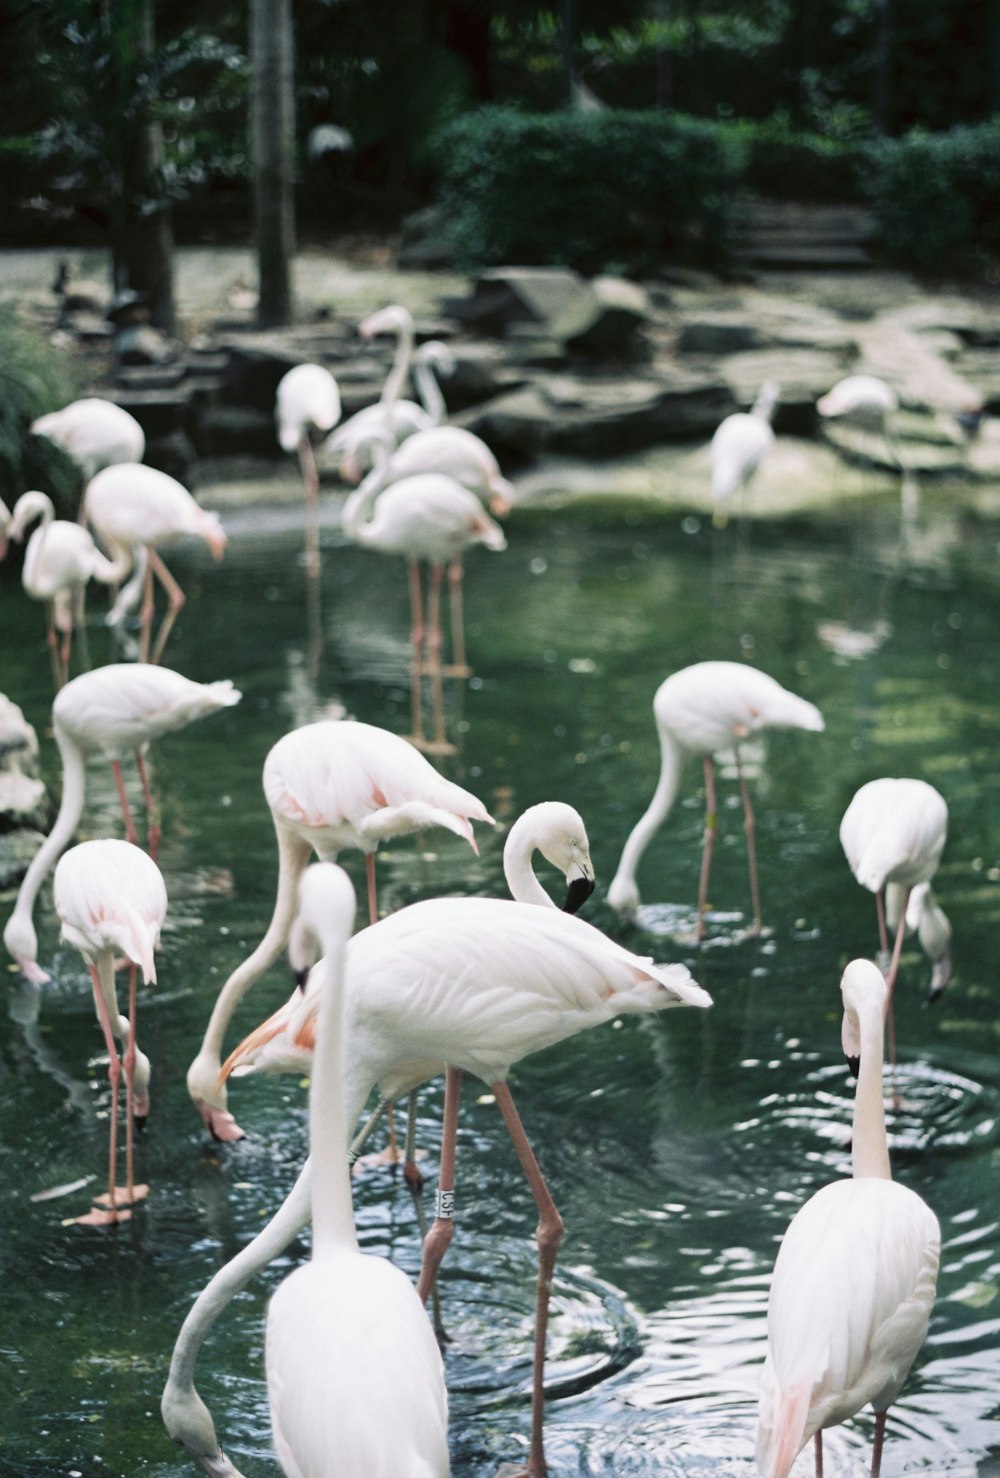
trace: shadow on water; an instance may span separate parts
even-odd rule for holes
[[[569,800],[586,817],[599,883],[585,916],[641,952],[686,962],[716,1000],[712,1011],[619,1021],[518,1065],[511,1084],[567,1227],[557,1267],[548,1371],[548,1450],[553,1476],[750,1475],[769,1274],[782,1229],[807,1195],[849,1169],[851,1086],[840,1058],[838,979],[844,963],[875,946],[872,901],[853,883],[837,843],[838,820],[857,786],[878,774],[919,774],[945,793],[952,817],[938,888],[955,930],[955,977],[942,1001],[926,1009],[927,963],[908,941],[897,995],[898,1103],[888,1118],[896,1172],[937,1210],[945,1234],[940,1287],[928,1341],[890,1419],[885,1471],[973,1476],[994,1471],[1000,1360],[1000,1195],[995,1174],[1000,1100],[992,940],[1000,910],[999,529],[925,497],[916,524],[901,532],[896,501],[854,505],[841,519],[712,529],[697,519],[619,509],[511,520],[507,554],[470,558],[465,602],[473,679],[446,687],[446,718],[459,752],[441,768],[483,797],[500,824],[480,834],[480,856],[442,832],[380,851],[381,896],[390,908],[439,893],[501,893],[505,827],[526,806],[545,797]],[[109,1093],[81,962],[59,942],[48,889],[36,913],[44,958],[55,978],[38,996],[11,979],[0,1048],[0,1164],[4,1177],[4,1352],[13,1394],[0,1405],[0,1474],[178,1477],[194,1471],[164,1435],[157,1412],[170,1349],[188,1305],[216,1268],[256,1233],[290,1187],[306,1149],[305,1085],[294,1078],[240,1081],[233,1097],[250,1138],[226,1150],[204,1144],[183,1081],[217,987],[260,937],[274,898],[275,844],[259,781],[267,748],[291,726],[342,711],[401,733],[409,728],[408,606],[403,566],[345,546],[327,518],[321,586],[306,591],[298,526],[243,513],[222,566],[179,550],[189,600],[170,643],[169,663],[196,679],[231,676],[245,693],[241,705],[163,741],[153,758],[164,805],[163,867],[171,901],[157,985],[140,1004],[140,1043],[153,1061],[153,1112],[137,1153],[152,1195],[132,1224],[109,1235],[62,1224],[83,1209],[102,1158]],[[488,1093],[469,1084],[462,1109],[457,1236],[442,1274],[455,1475],[482,1478],[525,1451],[535,1270],[533,1203]],[[700,953],[690,945],[703,817],[700,769],[691,764],[676,808],[642,860],[639,924],[624,925],[602,900],[626,833],[650,796],[659,767],[651,695],[669,671],[709,656],[754,662],[822,707],[825,734],[775,733],[752,759],[766,937],[748,938],[749,901],[738,793],[723,769],[709,934]],[[262,1363],[263,1312],[270,1289],[308,1252],[302,1238],[238,1298],[203,1348],[197,1380],[227,1450],[249,1478],[274,1473]],[[58,775],[45,720],[50,698],[40,619],[6,575],[0,614],[5,689],[41,732],[46,774]],[[415,1274],[420,1254],[413,1208],[402,1179],[372,1171],[355,1181],[360,1242]],[[827,1437],[828,1474],[864,1472],[872,1425],[865,1415]],[[113,786],[97,766],[90,775],[85,834],[118,833]],[[232,1039],[287,996],[284,965],[270,972],[242,1006]],[[432,1192],[442,1089],[422,1094],[420,1127]],[[112,659],[108,635],[92,617],[93,659]],[[373,1392],[373,1409],[391,1410],[391,1392]]]

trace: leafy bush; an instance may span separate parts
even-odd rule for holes
[[[618,110],[527,115],[505,107],[487,107],[456,120],[437,135],[436,148],[449,235],[463,266],[509,263],[570,265],[584,271],[613,270],[649,271],[668,258],[720,265],[726,258],[737,224],[737,188],[744,157],[744,144],[731,129],[669,112]]]
[[[37,417],[71,401],[78,390],[67,370],[64,356],[18,322],[11,310],[0,311],[0,497],[10,507],[21,493],[32,488],[48,492],[60,516],[75,517],[82,477],[74,463],[53,444],[29,434],[30,423]]]
[[[940,134],[912,133],[903,139],[887,141],[877,146],[871,191],[878,220],[879,247],[890,261],[925,272],[974,271],[1000,256],[1000,119],[978,126],[961,126]]]
[[[838,140],[817,133],[797,131],[784,119],[776,118],[760,123],[745,122],[733,125],[744,141],[747,151],[746,183],[758,193],[775,198],[802,201],[851,202],[863,200],[865,178],[871,158],[868,146],[860,142]]]

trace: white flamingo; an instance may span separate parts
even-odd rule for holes
[[[441,825],[476,847],[471,821],[493,822],[482,801],[443,777],[408,742],[382,729],[353,721],[327,721],[306,725],[287,734],[272,747],[264,763],[263,784],[277,838],[279,871],[274,912],[264,937],[250,955],[234,970],[218,994],[200,1049],[187,1073],[188,1090],[209,1131],[219,1140],[234,1140],[244,1135],[227,1109],[225,1086],[218,1082],[224,1033],[240,999],[280,956],[296,909],[298,883],[313,851],[324,860],[334,860],[341,848],[354,847],[365,853],[371,919],[377,918],[373,856],[380,841]]]
[[[384,443],[377,442],[374,467],[360,487],[345,501],[341,523],[348,538],[366,548],[403,558],[407,561],[411,614],[412,673],[411,698],[414,743],[439,753],[449,753],[452,747],[445,738],[440,656],[442,640],[440,615],[441,591],[445,570],[452,570],[465,551],[479,544],[496,552],[506,549],[506,539],[498,524],[488,515],[477,497],[453,477],[442,473],[423,473],[386,484],[392,462]],[[461,580],[451,582],[454,673],[467,673],[462,616]],[[423,729],[422,674],[426,665],[432,673],[435,729],[433,739],[428,740]],[[426,619],[419,567],[421,561],[429,565]]]
[[[134,1183],[133,1123],[148,1115],[149,1061],[136,1047],[136,972],[141,967],[144,983],[156,983],[154,954],[166,914],[167,898],[163,877],[152,859],[130,842],[108,839],[83,842],[67,851],[56,866],[53,887],[55,909],[62,923],[62,937],[81,952],[90,971],[95,1004],[109,1060],[111,1091],[108,1192],[97,1198],[91,1211],[77,1219],[80,1224],[103,1225],[130,1218],[132,1205],[146,1196],[149,1187]],[[123,1070],[126,1084],[126,1186],[122,1197],[116,1183],[118,1097],[120,1080]],[[130,966],[129,1005],[127,1018],[119,1013],[114,978],[116,952],[124,955]],[[115,1038],[124,1044],[123,1058],[119,1059]]]
[[[313,1230],[311,1259],[287,1276],[271,1297],[267,1314],[265,1353],[272,1428],[279,1461],[288,1478],[331,1472],[331,1461],[344,1478],[447,1478],[447,1401],[441,1357],[423,1306],[407,1276],[387,1259],[360,1253],[353,1221],[342,1074],[348,1045],[343,1000],[344,955],[354,916],[354,894],[347,876],[332,863],[318,863],[302,877],[298,913],[289,942],[289,960],[303,979],[322,948],[320,1000],[309,1102]],[[384,1387],[392,1393],[392,1420],[372,1420],[369,1404],[372,1390]]]
[[[314,364],[300,364],[286,373],[277,386],[275,411],[279,443],[284,451],[297,453],[306,495],[306,524],[307,568],[314,576],[320,568],[318,510],[319,478],[313,441],[330,433],[341,417],[341,402],[338,385],[332,374],[322,366]]]
[[[87,518],[101,543],[125,569],[137,565],[136,577],[122,591],[108,620],[115,623],[133,604],[142,585],[140,660],[157,663],[186,596],[157,552],[159,548],[187,535],[204,539],[216,560],[221,559],[227,541],[218,515],[203,509],[179,482],[155,468],[134,464],[119,464],[100,471],[86,487],[84,506]],[[159,580],[167,595],[168,604],[154,644],[151,639],[154,610],[153,577]]]
[[[763,1478],[786,1478],[800,1450],[814,1437],[816,1478],[822,1475],[822,1430],[841,1423],[870,1403],[876,1414],[871,1476],[879,1476],[887,1410],[898,1394],[925,1337],[935,1296],[941,1235],[936,1217],[919,1195],[891,1179],[883,1105],[883,1022],[888,990],[878,969],[868,961],[856,960],[842,976],[844,1050],[851,1059],[860,1059],[853,1116],[851,1177],[824,1186],[796,1214],[785,1233],[774,1268],[768,1307],[768,1350],[761,1382],[756,1460]]]
[[[774,381],[767,381],[761,388],[750,412],[734,413],[723,420],[714,433],[711,444],[712,490],[715,507],[714,520],[717,526],[724,526],[728,518],[728,507],[735,496],[745,490],[774,444],[774,436],[771,421],[780,393],[780,386]]]
[[[872,432],[882,436],[890,455],[901,477],[904,512],[912,512],[917,492],[916,480],[903,459],[895,432],[895,419],[900,404],[895,391],[886,381],[869,374],[855,374],[840,380],[817,401],[816,410],[824,419],[841,419],[855,425],[863,432]]]
[[[355,1123],[375,1083],[384,1099],[395,1100],[448,1065],[444,1134],[439,1181],[439,1214],[427,1242],[418,1293],[426,1297],[450,1238],[454,1180],[454,1144],[462,1072],[469,1072],[491,1085],[539,1210],[539,1261],[530,1456],[526,1471],[535,1478],[545,1473],[543,1439],[543,1367],[549,1291],[562,1224],[518,1116],[506,1079],[511,1067],[528,1055],[623,1014],[645,1014],[680,1005],[707,1007],[712,1001],[682,965],[661,965],[633,954],[575,916],[532,903],[479,898],[448,898],[415,903],[360,931],[348,944],[345,988],[351,1047],[345,1056],[344,1099],[347,1125]],[[272,1223],[212,1279],[186,1318],[175,1347],[162,1407],[169,1431],[213,1474],[228,1474],[228,1469],[210,1466],[220,1453],[211,1418],[193,1386],[194,1364],[202,1341],[230,1299],[302,1229],[309,1217],[311,1168],[307,1165]],[[248,1040],[244,1051],[251,1057],[285,1029],[291,1050],[307,1050],[314,1042],[317,973],[307,986]]]
[[[903,941],[907,931],[916,931],[922,946],[932,962],[930,1000],[942,993],[951,977],[951,928],[948,918],[937,903],[930,888],[947,837],[948,807],[940,793],[925,781],[908,778],[880,778],[863,785],[853,797],[840,823],[840,841],[856,881],[875,894],[880,947],[887,969],[890,1058],[895,1066],[895,1033],[892,1001]],[[897,930],[890,956],[888,929]]]
[[[9,538],[19,543],[34,520],[42,519],[26,545],[22,574],[23,586],[28,596],[45,604],[47,639],[55,684],[58,689],[68,680],[73,628],[82,624],[86,585],[92,577],[105,584],[116,583],[125,571],[122,564],[108,560],[96,546],[88,530],[79,523],[56,519],[52,500],[41,491],[29,491],[17,499],[9,525]]]
[[[70,403],[60,410],[39,417],[30,426],[32,433],[48,439],[68,454],[79,466],[86,482],[104,468],[120,463],[140,463],[145,452],[145,435],[139,422],[128,412],[111,401],[98,397],[87,397]]]
[[[744,664],[712,661],[691,665],[669,676],[654,694],[653,707],[661,748],[661,772],[652,800],[626,841],[616,874],[608,890],[608,903],[625,916],[634,918],[641,902],[635,874],[645,848],[667,816],[678,793],[684,763],[689,754],[702,756],[706,791],[706,814],[698,904],[697,936],[702,936],[717,819],[713,757],[722,750],[732,750],[736,755],[748,851],[754,932],[762,928],[756,857],[754,816],[739,757],[739,741],[765,728],[794,728],[820,732],[825,724],[814,704],[789,692],[769,676]]]
[[[27,979],[43,983],[48,977],[37,963],[37,937],[32,918],[36,897],[51,868],[70,841],[82,814],[85,796],[85,766],[88,755],[103,754],[111,763],[124,815],[128,840],[135,841],[135,832],[125,793],[120,761],[125,752],[135,751],[146,798],[149,848],[154,857],[160,835],[141,751],[148,743],[203,716],[239,702],[240,694],[229,680],[198,684],[168,669],[145,664],[113,664],[76,676],[57,693],[52,710],[53,729],[63,768],[63,786],[59,809],[52,829],[29,866],[2,937],[8,951]]]

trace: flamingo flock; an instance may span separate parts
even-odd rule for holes
[[[468,675],[461,598],[464,553],[478,545],[500,554],[513,490],[484,442],[448,424],[438,380],[454,367],[447,345],[416,346],[412,316],[393,304],[361,323],[362,338],[396,334],[396,354],[379,401],[342,424],[338,384],[324,365],[297,365],[279,383],[274,414],[281,448],[297,455],[306,489],[307,573],[319,572],[319,465],[332,462],[355,487],[343,503],[343,533],[360,547],[407,561],[411,605],[412,731],[407,739],[353,718],[311,722],[276,738],[263,766],[263,790],[278,845],[273,912],[256,947],[230,968],[187,1073],[187,1091],[206,1131],[220,1145],[245,1137],[229,1106],[228,1082],[263,1073],[309,1074],[309,1155],[288,1198],[258,1235],[210,1279],[180,1328],[160,1408],[168,1432],[209,1475],[238,1478],[193,1380],[199,1349],[233,1297],[312,1220],[312,1256],[281,1282],[267,1308],[265,1367],[275,1453],[287,1478],[442,1478],[450,1472],[441,1320],[424,1312],[453,1233],[462,1077],[480,1079],[497,1105],[539,1214],[529,1447],[511,1474],[543,1478],[546,1339],[551,1288],[564,1225],[511,1094],[509,1074],[525,1058],[622,1016],[713,1004],[686,964],[638,953],[575,914],[596,885],[584,819],[563,801],[532,806],[510,827],[503,858],[511,898],[435,897],[384,914],[374,876],[378,844],[439,827],[477,850],[475,827],[495,824],[485,802],[441,773],[426,756],[454,753],[445,731],[441,678]],[[177,537],[200,537],[218,559],[227,544],[223,524],[175,480],[143,464],[142,428],[116,406],[89,398],[32,424],[76,460],[86,481],[81,524],[59,521],[46,494],[29,490],[0,512],[0,541],[25,539],[24,589],[44,604],[55,691],[50,723],[62,764],[62,796],[53,826],[26,872],[2,935],[13,965],[36,987],[48,981],[53,943],[36,932],[35,905],[50,873],[61,937],[83,957],[108,1059],[110,1099],[107,1187],[78,1222],[99,1228],[128,1221],[153,1190],[135,1180],[134,1126],[149,1114],[150,1063],[137,1044],[138,977],[154,988],[168,893],[158,866],[159,812],[144,758],[151,742],[241,700],[231,681],[196,682],[159,664],[185,597],[157,551]],[[880,964],[856,958],[841,976],[843,1050],[856,1076],[851,1177],[824,1186],[791,1219],[773,1270],[755,1457],[762,1478],[785,1478],[810,1440],[822,1478],[822,1432],[871,1404],[876,1415],[872,1478],[879,1476],[888,1412],[921,1348],[934,1302],[940,1244],[937,1218],[917,1193],[891,1179],[883,1102],[883,1048],[906,932],[915,932],[932,965],[931,995],[942,992],[951,974],[951,925],[930,889],[947,838],[948,804],[925,780],[878,777],[861,786],[839,824],[849,870],[876,897]],[[704,821],[694,937],[700,947],[714,926],[708,892],[717,829],[716,764],[734,766],[743,810],[751,906],[748,939],[763,933],[756,830],[744,750],[756,735],[777,728],[823,735],[820,708],[746,663],[701,659],[667,676],[652,697],[661,765],[652,799],[626,838],[606,900],[626,931],[644,923],[636,871],[675,806],[687,758],[703,762]],[[416,1287],[389,1262],[360,1252],[353,1219],[351,1165],[384,1111],[443,1072],[445,1093],[437,1198]],[[778,386],[766,384],[750,413],[727,418],[711,444],[718,519],[765,462]],[[140,604],[138,658],[69,674],[88,581],[118,587],[112,625]],[[286,949],[296,986],[286,1003],[225,1053],[225,1037],[237,1005]],[[72,842],[86,811],[89,757],[110,760],[126,835]],[[862,415],[891,441],[892,397],[852,378],[823,397],[820,415]],[[355,930],[355,891],[336,859],[349,848],[365,856],[368,925]],[[146,805],[146,847],[140,847],[120,762],[134,752]],[[532,869],[537,851],[566,879],[566,906],[557,908]],[[442,663],[441,597],[446,574],[451,597],[452,664]],[[120,1184],[118,1088],[125,1077],[125,1184]],[[432,675],[433,734],[425,732],[422,678]],[[114,974],[128,967],[128,1012],[119,1010]],[[165,590],[168,607],[154,636],[154,580]],[[405,1167],[419,1198],[420,1175],[408,1134]],[[644,777],[622,770],[632,798],[641,797]],[[411,369],[422,403],[403,397]]]

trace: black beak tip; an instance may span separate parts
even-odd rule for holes
[[[593,893],[596,881],[592,878],[578,877],[569,882],[566,898],[563,905],[563,911],[570,913],[576,913],[582,905]]]
[[[293,977],[297,988],[304,993],[309,975],[309,968],[306,967],[302,969],[293,971]]]
[[[860,1057],[847,1055],[846,1059],[850,1072],[855,1079],[859,1076],[860,1066]]]

